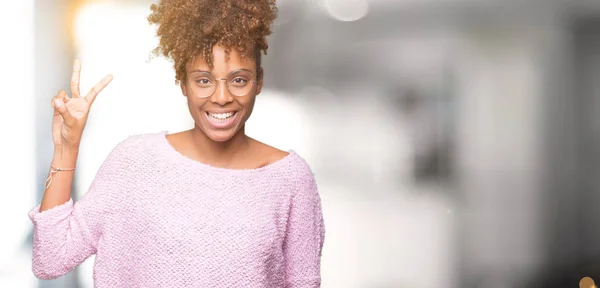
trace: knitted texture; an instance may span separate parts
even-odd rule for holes
[[[117,145],[101,166],[87,193],[76,203],[71,199],[66,203],[41,212],[38,205],[28,213],[34,225],[33,242],[33,272],[40,279],[54,279],[70,271],[92,254],[96,254],[94,266],[94,287],[320,287],[320,261],[324,238],[324,228],[320,199],[313,174],[306,161],[293,151],[281,160],[258,169],[238,170],[213,167],[183,156],[170,145],[165,136],[166,132],[131,136]]]

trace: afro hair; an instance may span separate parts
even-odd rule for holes
[[[228,55],[231,49],[236,49],[243,58],[251,58],[257,60],[257,68],[260,69],[261,52],[267,53],[268,46],[266,37],[272,33],[272,25],[277,15],[277,8],[274,0],[161,0],[156,4],[150,5],[151,13],[148,17],[149,24],[155,24],[159,27],[156,32],[160,40],[158,45],[153,51],[154,55],[162,55],[172,60],[176,74],[175,79],[176,84],[185,79],[187,63],[199,55],[212,67],[212,50],[216,43],[225,47]]]

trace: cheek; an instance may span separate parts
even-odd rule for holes
[[[248,99],[243,99],[246,100],[241,103],[241,104],[244,109],[245,117],[247,119],[249,117],[253,110],[253,108],[255,104],[255,98],[254,96]]]
[[[204,105],[205,101],[206,103],[208,99],[209,98],[205,99],[194,96],[196,95],[194,90],[189,88],[185,91],[187,92],[186,96],[187,100],[189,106],[195,106]]]
[[[189,111],[195,118],[195,115],[199,114],[199,111],[201,111],[203,106],[204,106],[207,101],[206,100],[195,97],[189,95],[185,98],[187,98],[187,103],[189,110]]]

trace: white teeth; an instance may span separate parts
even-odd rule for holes
[[[209,116],[216,119],[220,119],[221,120],[226,119],[234,115],[234,112],[230,112],[228,113],[208,113]]]

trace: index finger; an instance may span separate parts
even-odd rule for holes
[[[80,96],[80,87],[79,89],[80,82],[81,62],[79,59],[76,59],[73,64],[73,69],[71,81],[70,85],[71,89],[71,94],[73,98],[81,97]]]

